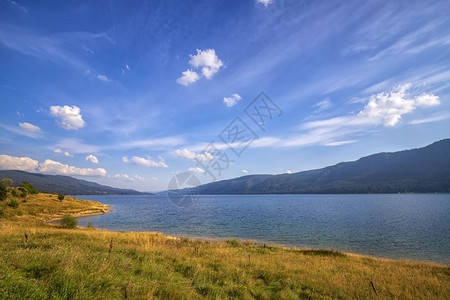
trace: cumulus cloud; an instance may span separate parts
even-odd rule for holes
[[[35,133],[42,133],[42,132],[41,128],[30,123],[24,122],[23,123],[19,123],[19,127],[24,130],[28,132]]]
[[[86,160],[94,164],[98,164],[99,163],[97,157],[91,154],[87,156],[86,155],[85,160]]]
[[[86,124],[82,118],[81,111],[77,106],[71,106],[65,105],[63,106],[50,106],[50,112],[52,116],[58,119],[57,124],[62,128],[70,130],[75,130],[83,127]]]
[[[231,107],[235,105],[239,101],[243,98],[238,94],[236,92],[229,97],[225,97],[223,98],[223,102],[227,107]]]
[[[397,87],[389,93],[380,93],[370,98],[369,102],[365,107],[358,115],[359,118],[363,118],[370,122],[377,124],[382,124],[386,126],[393,126],[397,124],[404,114],[413,112],[416,108],[426,106],[435,106],[440,104],[438,96],[430,94],[423,94],[411,97],[407,92],[411,88],[411,84],[407,83]]]
[[[183,72],[182,71],[182,76],[177,79],[176,82],[185,86],[187,86],[197,81],[200,77],[197,72],[191,70],[187,70]]]
[[[197,167],[191,167],[186,171],[196,173],[205,173],[205,170],[201,169],[203,168]]]
[[[192,159],[198,161],[206,161],[214,159],[214,156],[207,152],[199,153],[198,154],[194,152],[187,149],[179,149],[175,150],[176,155],[181,158]]]
[[[130,159],[129,160],[126,156],[122,158],[122,161],[126,163],[131,163],[137,165],[145,166],[150,167],[157,167],[168,168],[167,164],[165,163],[163,158],[162,157],[158,157],[160,161],[155,161],[149,156],[146,158],[134,156]]]
[[[195,69],[199,72],[189,69],[182,73],[182,76],[177,79],[177,83],[187,86],[199,80],[200,78],[200,74],[207,79],[211,79],[223,66],[223,62],[218,58],[214,49],[210,49],[202,50],[197,49],[197,54],[190,56],[189,64]]]
[[[264,5],[264,7],[266,7],[273,2],[271,1],[273,0],[257,0],[257,3]]]
[[[88,168],[78,168],[74,166],[69,166],[53,160],[48,159],[41,163],[40,163],[37,169],[37,172],[42,173],[60,175],[66,175],[85,176],[89,176],[98,177],[96,176],[104,177],[107,173],[105,169],[101,168],[94,169]]]
[[[223,62],[217,56],[214,49],[208,49],[203,51],[198,49],[196,55],[190,55],[191,59],[190,58],[189,64],[194,67],[201,69],[201,72],[205,78],[210,79],[212,78],[214,74],[218,72],[221,67],[223,66]]]
[[[0,155],[0,169],[5,170],[15,170],[30,171],[34,171],[38,166],[38,161],[32,159],[28,157],[17,157],[6,155]]]
[[[28,157],[17,157],[6,155],[0,155],[0,169],[9,170],[20,170],[32,172],[36,172],[48,174],[61,175],[91,176],[106,176],[107,173],[105,169],[101,168],[94,169],[88,168],[78,168],[74,166],[65,165],[59,162],[48,159],[41,163]]]

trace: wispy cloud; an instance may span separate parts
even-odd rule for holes
[[[60,149],[56,149],[52,152],[59,154],[62,154],[67,157],[72,157],[74,156],[70,153],[66,151],[65,152]]]
[[[109,82],[111,81],[108,77],[104,75],[99,74],[96,76],[100,81],[105,82]]]
[[[16,9],[23,13],[24,13],[28,15],[29,13],[28,9],[25,6],[21,5],[15,1],[11,0],[6,0],[7,2],[10,6],[11,7]]]
[[[229,97],[225,97],[223,98],[223,102],[227,107],[231,107],[237,104],[242,98],[239,94],[235,93]]]
[[[267,6],[273,2],[273,0],[272,0],[256,0],[256,2],[263,5],[265,7],[269,7]]]
[[[40,128],[36,126],[38,128],[30,127],[29,125],[33,125],[29,123],[20,123],[19,122],[19,127],[9,125],[0,123],[0,127],[13,133],[26,136],[35,139],[40,138],[44,135],[41,134],[43,133],[41,129]],[[24,125],[20,125],[20,124],[22,124]],[[30,124],[28,125],[27,125],[25,124]]]
[[[19,127],[24,130],[28,132],[35,133],[42,133],[42,132],[41,128],[37,126],[30,123],[24,122],[23,123],[19,123]]]

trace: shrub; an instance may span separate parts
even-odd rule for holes
[[[0,210],[0,218],[4,216],[4,210]]]
[[[24,182],[21,183],[20,186],[21,187],[27,191],[28,193],[33,194],[37,194],[40,192],[32,186],[29,182],[24,181]]]
[[[87,227],[88,228],[93,228],[92,221],[89,221]]]
[[[76,227],[78,223],[76,218],[71,215],[67,214],[66,215],[65,214],[61,220],[61,224],[64,228],[69,229],[71,229],[76,228]]]
[[[7,195],[8,191],[7,193],[7,187],[2,183],[0,183],[0,201],[2,201],[6,199]]]
[[[17,190],[13,189],[11,192],[12,196],[17,197],[19,197],[19,193],[18,195]]]
[[[58,194],[58,199],[61,201],[63,201],[65,197],[63,194]]]
[[[17,200],[13,199],[9,202],[9,203],[8,205],[13,208],[15,208],[15,209],[19,207],[19,202]]]

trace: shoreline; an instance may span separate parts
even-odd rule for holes
[[[278,248],[286,250],[299,251],[322,251],[337,252],[345,255],[372,259],[385,261],[398,262],[403,262],[413,264],[429,264],[446,268],[450,267],[450,263],[444,263],[428,260],[420,260],[401,258],[383,257],[359,253],[343,251],[335,248],[316,248],[292,246],[274,243],[266,241],[233,237],[218,237],[198,236],[169,234],[158,231],[153,231],[113,230],[102,228],[96,228],[94,225],[94,229],[114,233],[122,233],[145,234],[158,234],[171,239],[179,239],[186,238],[193,241],[216,243],[225,243],[231,240],[235,240],[242,244],[249,243],[259,247],[265,246]],[[76,217],[77,219],[90,216],[106,214],[106,213],[99,213],[97,214],[87,215]],[[89,229],[85,226],[81,226],[77,226],[84,229]]]
[[[158,231],[152,231],[118,230],[113,230],[102,228],[96,228],[99,230],[104,230],[110,232],[135,233],[157,233],[170,238],[178,238],[176,239],[187,238],[194,241],[212,242],[215,243],[225,242],[228,240],[236,240],[241,243],[250,242],[257,246],[261,246],[265,245],[271,247],[275,247],[284,249],[288,249],[296,251],[309,250],[315,250],[336,251],[344,254],[383,260],[394,261],[401,261],[409,263],[419,263],[432,264],[444,267],[450,267],[450,263],[443,263],[430,260],[421,260],[402,258],[384,257],[345,251],[333,248],[317,248],[301,247],[275,243],[267,241],[234,237],[222,237],[200,236],[177,234],[174,235],[165,233]],[[111,206],[100,202],[104,206],[103,210],[91,213],[91,210],[80,212],[76,214],[72,214],[76,219],[111,213],[114,212],[108,208]],[[47,221],[50,223],[61,220],[61,217]],[[85,201],[87,200],[76,198],[72,196],[74,199]],[[88,228],[84,226],[78,226],[82,228]]]

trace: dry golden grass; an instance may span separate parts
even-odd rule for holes
[[[11,299],[40,299],[44,298],[85,299],[118,299],[122,298],[139,299],[230,299],[325,299],[450,299],[450,267],[436,264],[379,259],[327,250],[310,250],[256,245],[252,243],[233,240],[222,242],[201,241],[172,237],[157,233],[117,232],[83,228],[68,230],[44,224],[35,218],[31,220],[22,215],[13,221],[0,219],[0,298]],[[62,212],[52,207],[44,216],[53,216]],[[69,209],[82,208],[74,204]],[[371,285],[371,281],[375,286],[377,295]],[[88,204],[90,211],[95,204]],[[48,196],[47,201],[55,201]]]

